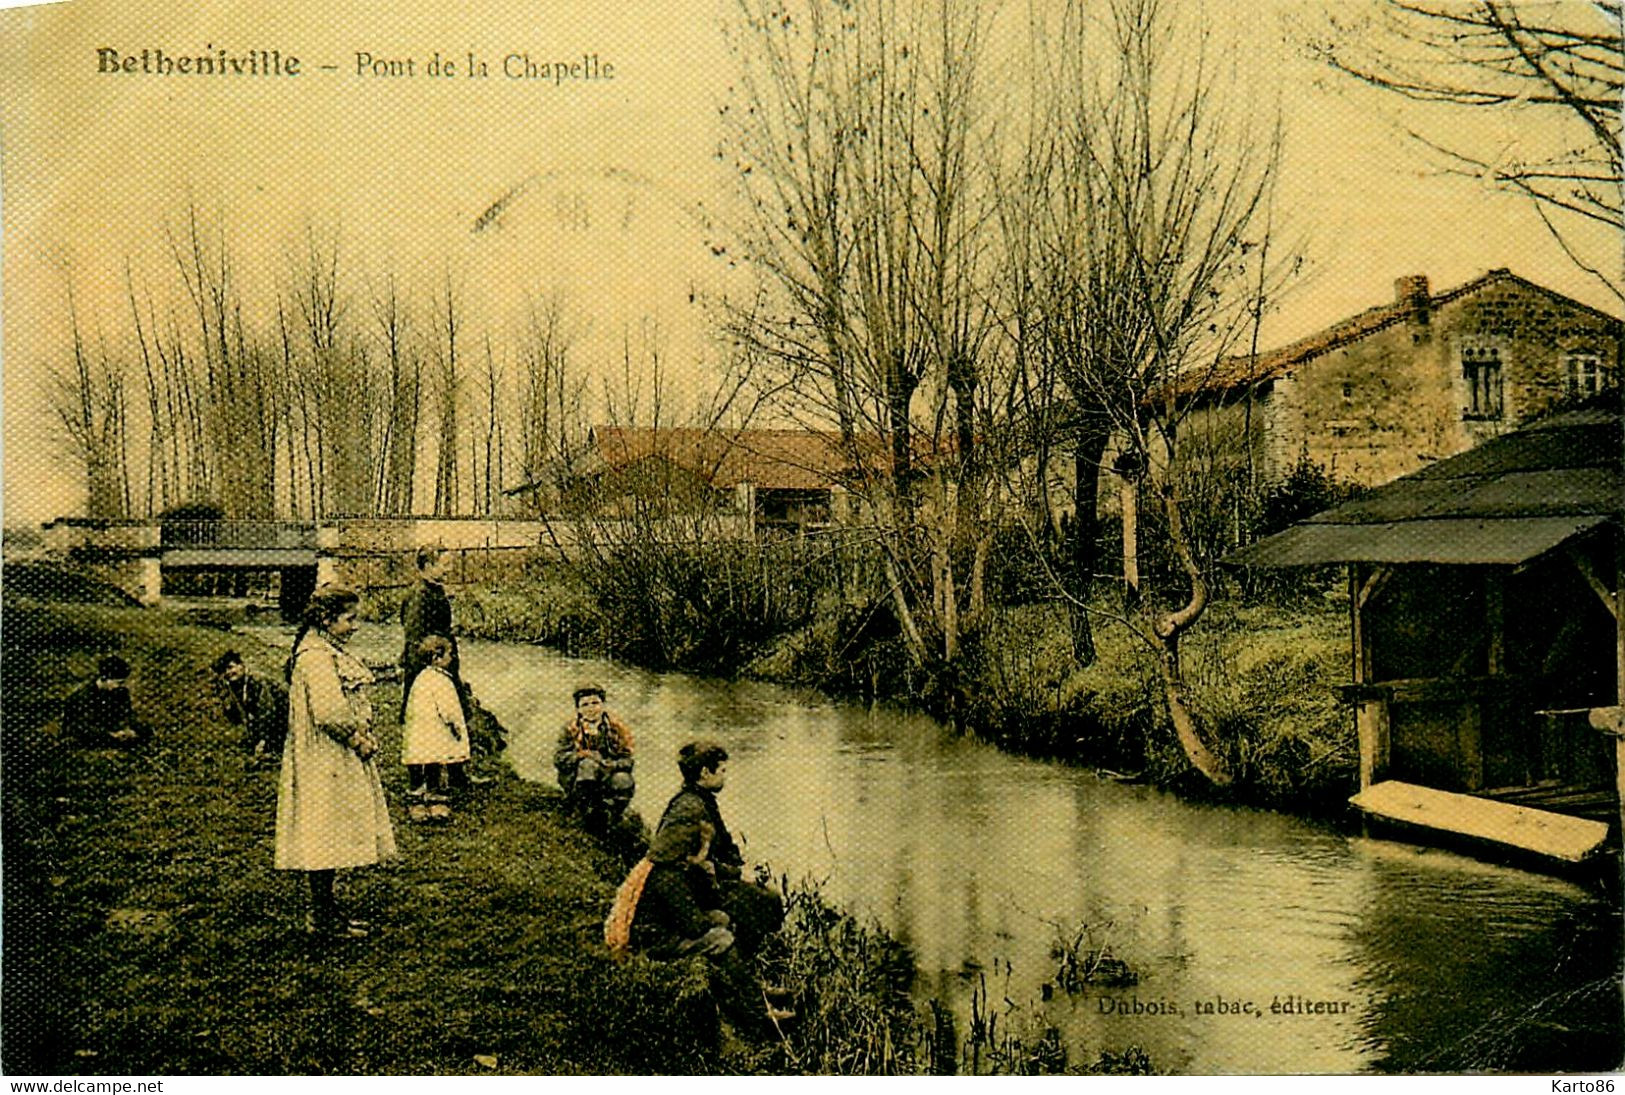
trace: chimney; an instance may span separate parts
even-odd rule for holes
[[[1428,276],[1419,274],[1400,277],[1395,280],[1395,304],[1410,311],[1412,321],[1419,324],[1428,324],[1431,301]]]

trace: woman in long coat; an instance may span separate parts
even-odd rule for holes
[[[372,731],[372,707],[363,690],[374,678],[363,664],[343,650],[356,628],[357,595],[348,590],[328,585],[312,594],[289,664],[289,732],[284,751],[276,819],[274,867],[307,872],[312,905],[305,926],[313,935],[364,937],[368,925],[342,916],[334,891],[335,870],[374,864],[395,853],[395,842],[375,758],[379,744]]]

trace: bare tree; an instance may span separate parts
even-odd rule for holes
[[[301,366],[294,347],[294,336],[287,304],[279,294],[276,304],[278,344],[278,392],[288,415],[289,510],[296,515],[301,512],[300,502],[301,484],[296,469],[303,467],[304,512],[312,520],[317,520],[325,511],[325,478],[322,472],[322,419],[318,411],[315,376]]]
[[[979,415],[988,408],[988,335],[994,324],[988,278],[989,239],[997,232],[985,163],[996,158],[982,112],[983,19],[975,9],[947,3],[900,4],[892,0],[811,0],[790,6],[744,0],[735,51],[741,68],[737,100],[727,106],[731,150],[751,213],[738,230],[746,258],[762,276],[762,294],[731,315],[730,326],[744,356],[762,363],[762,375],[791,413],[805,413],[838,429],[864,505],[873,518],[891,603],[916,664],[944,669],[959,657],[962,636],[978,627],[988,535]]]
[[[538,509],[544,508],[563,490],[567,461],[579,444],[581,411],[587,380],[578,374],[571,357],[580,329],[566,314],[563,299],[556,295],[542,301],[528,300],[524,328],[517,340],[519,406],[518,433],[520,472],[524,482],[537,487],[528,496]]]
[[[482,436],[478,439],[483,446],[483,464],[477,450],[473,466],[476,501],[481,514],[490,515],[496,512],[503,475],[503,401],[500,393],[505,381],[504,371],[494,353],[490,336],[488,331],[484,337],[484,365],[481,375],[484,382],[484,416]]]
[[[211,229],[201,222],[195,205],[188,204],[181,232],[165,225],[171,256],[190,300],[196,327],[196,358],[202,363],[203,389],[192,393],[205,401],[201,410],[208,444],[199,456],[214,467],[212,484],[228,517],[267,518],[273,513],[274,456],[266,385],[259,357],[244,326],[234,266],[223,223]]]
[[[422,356],[413,338],[409,305],[398,290],[394,273],[385,276],[382,289],[374,288],[370,298],[376,339],[381,349],[387,376],[384,385],[385,408],[377,451],[379,480],[374,490],[378,511],[388,514],[409,514],[413,510],[418,428],[422,394]]]
[[[173,436],[174,422],[166,420],[163,377],[155,368],[152,337],[143,322],[135,290],[130,261],[126,256],[125,271],[126,296],[143,368],[148,413],[147,474],[144,513],[150,517],[179,500],[173,494],[169,436]]]
[[[202,408],[204,400],[198,393],[201,386],[186,347],[181,321],[172,301],[161,326],[149,293],[148,302],[149,325],[154,333],[154,351],[158,356],[165,386],[165,412],[171,449],[170,463],[177,476],[175,501],[207,497],[213,494],[214,470],[209,459],[208,439]]]
[[[1209,583],[1188,536],[1179,488],[1180,432],[1211,370],[1244,339],[1259,315],[1260,286],[1248,255],[1260,249],[1278,159],[1279,131],[1257,134],[1243,117],[1225,109],[1222,83],[1209,67],[1203,35],[1182,62],[1179,41],[1193,41],[1186,25],[1177,29],[1161,0],[1111,0],[1097,29],[1078,8],[1069,12],[1061,47],[1087,59],[1090,71],[1075,70],[1054,84],[1076,95],[1053,119],[1056,148],[1049,250],[1042,263],[1045,342],[1071,397],[1078,447],[1078,525],[1092,517],[1103,435],[1115,438],[1128,468],[1145,472],[1186,585],[1169,604],[1148,597],[1130,622],[1155,650],[1170,719],[1190,761],[1214,782],[1229,782],[1225,766],[1202,740],[1187,704],[1178,643],[1208,606]],[[1075,548],[1074,566],[1090,564],[1089,554]],[[1088,584],[1074,573],[1073,596]],[[1092,38],[1105,48],[1084,50]]]
[[[458,338],[463,326],[460,293],[454,285],[449,267],[444,274],[443,290],[435,295],[434,306],[436,327],[432,356],[437,380],[437,419],[438,439],[433,512],[437,517],[456,514],[459,504],[458,445],[459,373]]]
[[[128,512],[123,442],[126,420],[123,366],[107,354],[104,341],[98,358],[93,360],[84,343],[71,271],[64,265],[71,351],[67,364],[49,369],[47,394],[50,404],[69,441],[73,454],[83,465],[87,495],[87,516],[98,518],[123,518]]]
[[[1539,2],[1532,0],[1379,0],[1375,13],[1330,8],[1325,27],[1310,37],[1310,51],[1340,73],[1411,101],[1497,114],[1520,125],[1517,144],[1507,147],[1504,130],[1475,144],[1451,126],[1452,113],[1436,112],[1437,125],[1418,124],[1419,113],[1409,111],[1402,122],[1410,136],[1456,172],[1488,180],[1525,197],[1572,260],[1621,299],[1625,299],[1618,263],[1618,233],[1625,225],[1621,189],[1621,110],[1625,84],[1625,9],[1618,0]],[[1598,259],[1580,236],[1584,226],[1605,228],[1604,254]]]
[[[288,293],[303,337],[296,343],[295,358],[308,388],[301,405],[317,425],[317,441],[321,457],[323,514],[357,515],[372,512],[374,497],[372,478],[373,423],[377,399],[368,352],[348,321],[349,297],[342,277],[340,238],[336,230],[322,236],[312,224],[306,228],[303,251],[289,256],[288,268],[290,283]]]

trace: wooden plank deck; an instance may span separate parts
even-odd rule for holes
[[[1385,781],[1374,785],[1350,799],[1350,803],[1371,816],[1402,824],[1496,844],[1568,863],[1579,863],[1602,847],[1610,829],[1607,824],[1539,809],[1395,781]]]
[[[1557,781],[1544,781],[1532,786],[1491,789],[1475,792],[1475,796],[1526,807],[1590,819],[1610,824],[1619,817],[1618,795],[1612,784],[1564,784]]]

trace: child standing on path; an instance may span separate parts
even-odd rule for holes
[[[408,792],[414,800],[408,805],[409,818],[415,822],[450,820],[451,810],[447,796],[448,766],[464,763],[470,759],[469,736],[457,686],[451,672],[454,654],[451,641],[443,635],[430,635],[421,641],[417,652],[425,667],[413,678],[404,706],[402,761],[409,768],[423,771],[422,783]]]

